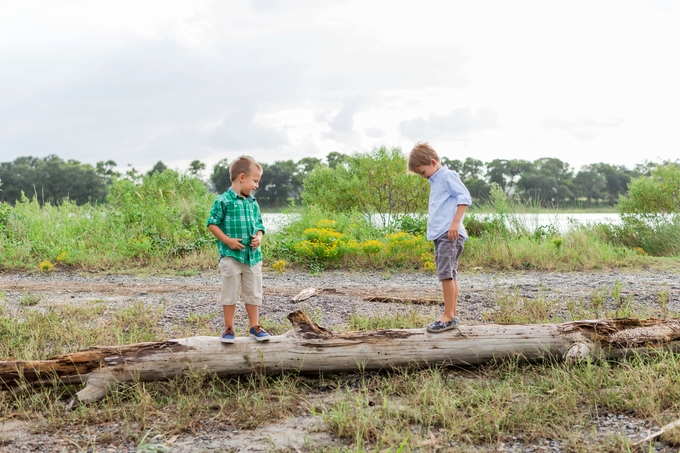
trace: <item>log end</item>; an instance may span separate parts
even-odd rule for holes
[[[564,360],[569,363],[579,363],[590,359],[594,357],[594,345],[583,342],[576,342],[568,349],[564,356]]]

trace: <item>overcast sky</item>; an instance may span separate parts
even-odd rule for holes
[[[674,0],[500,1],[344,1],[296,0],[206,1],[0,0],[0,162],[28,155],[43,157],[49,154],[90,163],[113,159],[122,170],[129,164],[144,171],[160,160],[174,168],[185,168],[196,158],[211,166],[220,159],[248,154],[263,162],[368,150],[383,145],[409,150],[416,141],[430,141],[440,154],[449,158],[506,159],[562,158],[576,168],[596,161],[631,166],[642,161],[680,158],[680,5]]]

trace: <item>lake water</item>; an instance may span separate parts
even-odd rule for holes
[[[534,231],[537,227],[552,225],[561,233],[565,233],[576,225],[587,225],[597,223],[608,223],[617,224],[621,222],[619,214],[615,213],[543,213],[539,214],[513,214],[512,216],[520,222],[530,231]],[[265,226],[269,232],[274,232],[279,231],[284,227],[286,223],[294,219],[295,214],[277,213],[262,213],[263,221]],[[475,214],[478,218],[491,217],[495,214]],[[381,224],[382,220],[377,215],[375,219],[375,224]]]

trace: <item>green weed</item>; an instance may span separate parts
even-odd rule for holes
[[[35,294],[27,292],[24,292],[20,300],[20,304],[25,307],[34,306],[38,304],[43,298],[44,297],[40,294]]]
[[[536,298],[521,297],[518,292],[501,295],[495,302],[496,307],[493,311],[484,315],[485,321],[501,324],[519,324],[548,323],[560,321],[557,317],[557,302],[548,300],[541,292]]]

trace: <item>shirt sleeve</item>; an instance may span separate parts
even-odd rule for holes
[[[470,206],[472,202],[471,196],[469,191],[462,181],[458,173],[454,171],[450,171],[447,175],[446,184],[447,188],[454,197],[456,197],[458,205],[465,205]]]
[[[219,226],[223,223],[223,220],[225,216],[225,206],[218,197],[215,201],[211,209],[210,214],[206,223],[206,227],[212,224]]]
[[[254,218],[255,229],[256,233],[261,230],[265,235],[265,229],[262,218],[261,212],[257,203],[255,203],[254,208],[254,214],[255,220]]]

